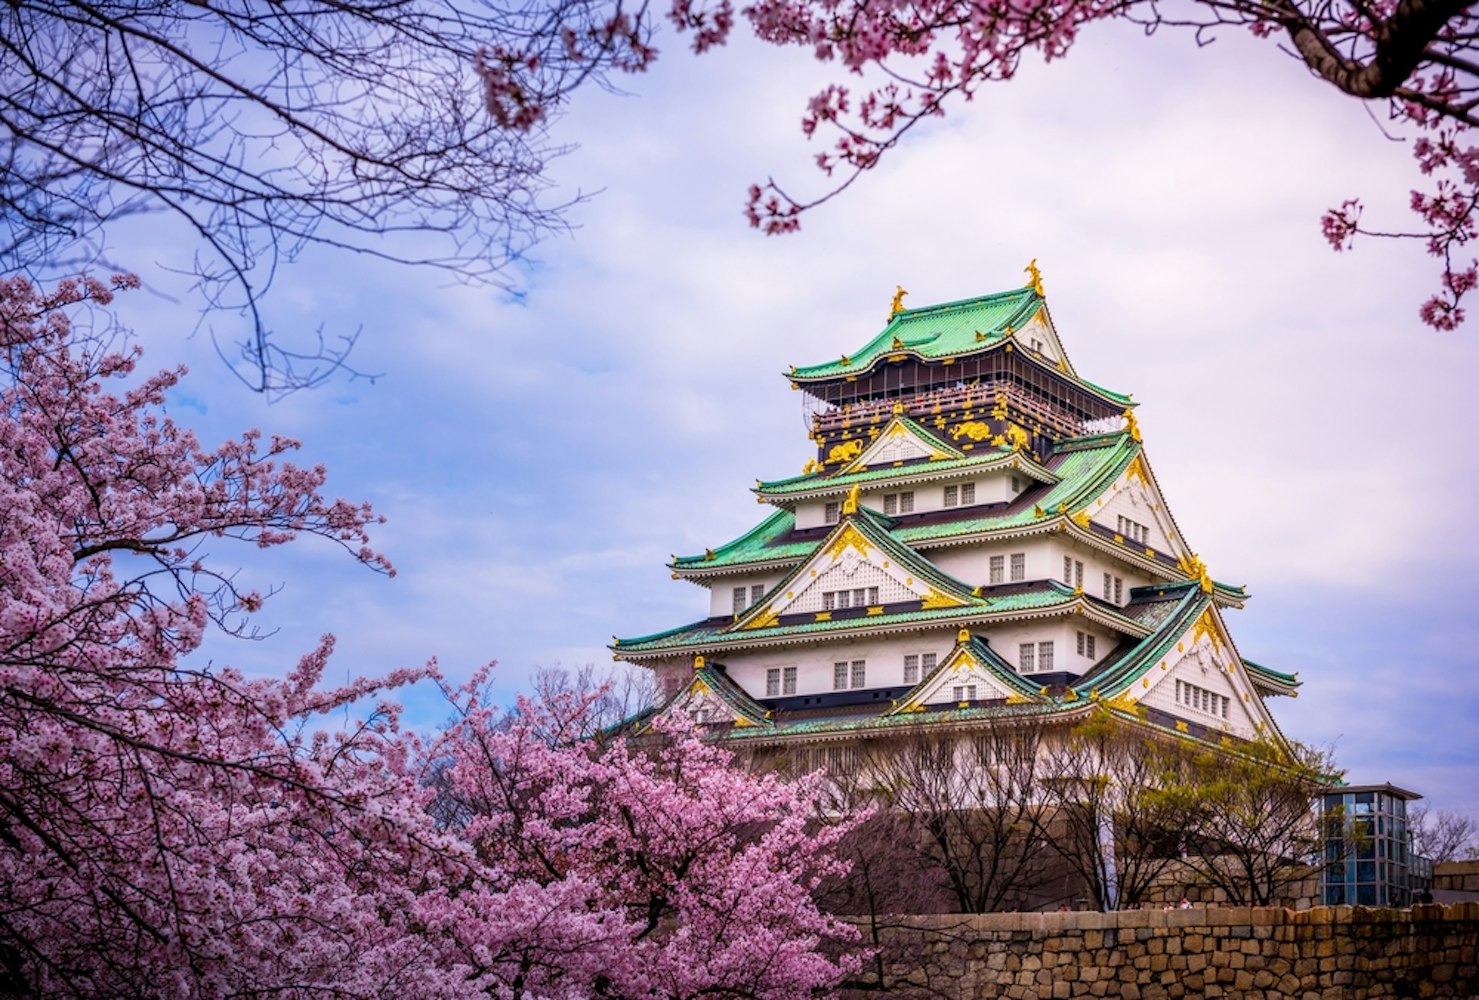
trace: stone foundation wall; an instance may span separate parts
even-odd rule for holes
[[[1435,902],[1446,903],[1472,901],[1479,901],[1479,860],[1445,862],[1434,865],[1432,890]]]
[[[1305,910],[1229,908],[1131,911],[1107,914],[1075,912],[898,917],[876,929],[884,949],[850,995],[854,1000],[883,991],[889,997],[935,997],[956,1000],[1072,1000],[1087,997],[1157,1000],[1206,997],[1245,1000],[1369,1000],[1380,998],[1479,998],[1479,903],[1397,910],[1336,907]],[[875,928],[864,924],[865,940]]]

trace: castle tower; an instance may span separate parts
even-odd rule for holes
[[[658,711],[685,711],[717,737],[760,748],[851,741],[942,725],[966,731],[1026,715],[1068,722],[1098,703],[1154,726],[1204,739],[1280,737],[1263,699],[1296,693],[1297,678],[1246,661],[1233,645],[1223,614],[1248,599],[1244,589],[1214,581],[1180,533],[1152,470],[1129,398],[1080,378],[1057,335],[1034,261],[1024,288],[916,309],[904,309],[900,287],[884,328],[862,347],[822,364],[790,369],[789,380],[803,396],[816,453],[800,475],[756,483],[754,493],[774,510],[749,532],[697,555],[674,557],[671,574],[709,590],[708,616],[687,625],[612,643],[615,657],[653,669],[670,697]]]

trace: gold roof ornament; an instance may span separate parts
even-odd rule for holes
[[[892,410],[892,414],[896,416],[901,416],[904,412],[904,407],[901,401],[898,401],[894,403]]]
[[[700,671],[704,669],[705,665],[705,658],[701,653],[694,656],[693,667],[694,671]]]
[[[843,503],[841,510],[842,516],[857,515],[861,488],[861,483],[855,483],[850,489]]]
[[[1039,297],[1044,297],[1045,293],[1043,287],[1041,273],[1037,265],[1037,259],[1033,258],[1023,270],[1029,275],[1029,280],[1025,287],[1031,287]]]
[[[712,549],[705,549],[705,561],[712,561],[716,559],[716,556]]]
[[[904,311],[903,300],[908,293],[906,289],[901,285],[896,285],[896,290],[893,296],[889,316],[889,320]]]
[[[901,338],[895,335],[892,340],[891,346],[893,350],[902,350],[905,346],[905,345]]]
[[[970,630],[962,628],[958,631],[957,642],[963,645],[969,642],[971,638]]]
[[[1135,442],[1142,442],[1142,437],[1141,432],[1138,424],[1138,420],[1131,409],[1127,407],[1123,412],[1122,415],[1126,421],[1125,430]]]

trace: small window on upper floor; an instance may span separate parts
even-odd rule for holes
[[[1025,486],[1024,482],[1018,477],[1014,475],[1010,477],[1010,487],[1013,494],[1021,493],[1024,490]]]
[[[958,496],[959,490],[957,485],[948,485],[944,487],[943,502],[943,507],[954,507],[959,504],[959,500]]]
[[[733,611],[736,615],[742,612],[748,607],[747,600],[748,591],[746,587],[742,586],[734,587],[732,592],[733,606]]]
[[[1080,631],[1076,633],[1076,650],[1079,655],[1092,659],[1096,658],[1096,636],[1090,633]]]
[[[1019,662],[1018,666],[1019,672],[1024,674],[1036,672],[1036,644],[1031,642],[1019,644]]]
[[[1011,555],[1011,572],[1010,579],[1014,582],[1024,581],[1026,577],[1026,558],[1025,553],[1015,553]]]
[[[957,702],[962,702],[975,701],[977,697],[977,685],[973,684],[967,685],[958,685],[953,687],[953,700]]]
[[[763,584],[756,584],[751,586],[750,591],[750,603],[753,605],[759,602],[763,596],[766,588]]]
[[[824,512],[824,523],[829,524],[835,524],[839,522],[840,516],[840,502],[836,501],[829,501],[825,503]]]
[[[993,585],[1004,583],[1005,557],[1000,555],[994,555],[989,558],[989,583]]]
[[[883,507],[885,515],[891,515],[911,513],[914,508],[914,491],[904,491],[899,493],[885,494],[883,498]]]
[[[1147,526],[1120,514],[1117,518],[1117,532],[1121,537],[1142,545],[1146,544],[1148,540],[1149,530]]]

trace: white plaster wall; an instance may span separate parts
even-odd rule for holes
[[[1149,530],[1146,544],[1163,552],[1180,553],[1183,547],[1172,539],[1172,527],[1167,513],[1153,491],[1137,480],[1123,475],[1112,489],[1098,499],[1089,509],[1091,520],[1112,531],[1118,531],[1118,517],[1122,515],[1147,526]],[[1126,537],[1127,548],[1136,548],[1137,544]]]
[[[795,528],[804,529],[818,527],[825,524],[825,501],[809,501],[796,504],[794,508],[795,520]]]
[[[1226,645],[1215,649],[1209,639],[1203,637],[1194,645],[1183,640],[1183,650],[1171,652],[1165,659],[1165,670],[1159,664],[1151,668],[1147,679],[1150,683],[1136,692],[1142,703],[1183,718],[1206,724],[1244,738],[1253,739],[1257,736],[1253,716],[1253,696],[1239,673],[1227,671],[1234,658]],[[1177,678],[1231,699],[1227,719],[1176,702],[1176,682]]]
[[[710,600],[709,613],[710,617],[729,616],[734,613],[733,598],[733,588],[744,585],[747,589],[757,584],[761,585],[766,593],[781,580],[783,574],[774,573],[767,575],[750,575],[716,578],[710,585]]]
[[[781,650],[736,651],[713,659],[725,664],[729,676],[752,697],[765,698],[766,669],[774,667],[798,666],[797,696],[833,693],[833,663],[843,661],[866,660],[866,688],[895,687],[903,685],[904,655],[911,653],[935,653],[942,660],[955,646],[956,629],[941,629],[904,637],[880,637],[830,645]]]
[[[1069,671],[1080,673],[1087,669],[1087,661],[1073,655],[1076,627],[1082,627],[1082,621],[1076,616],[1064,616],[1056,618],[1032,621],[995,628],[983,633],[994,651],[1021,672],[1019,659],[1020,645],[1031,640],[1034,644],[1044,641],[1054,641],[1054,663],[1050,672]],[[1035,668],[1034,673],[1044,672]]]

